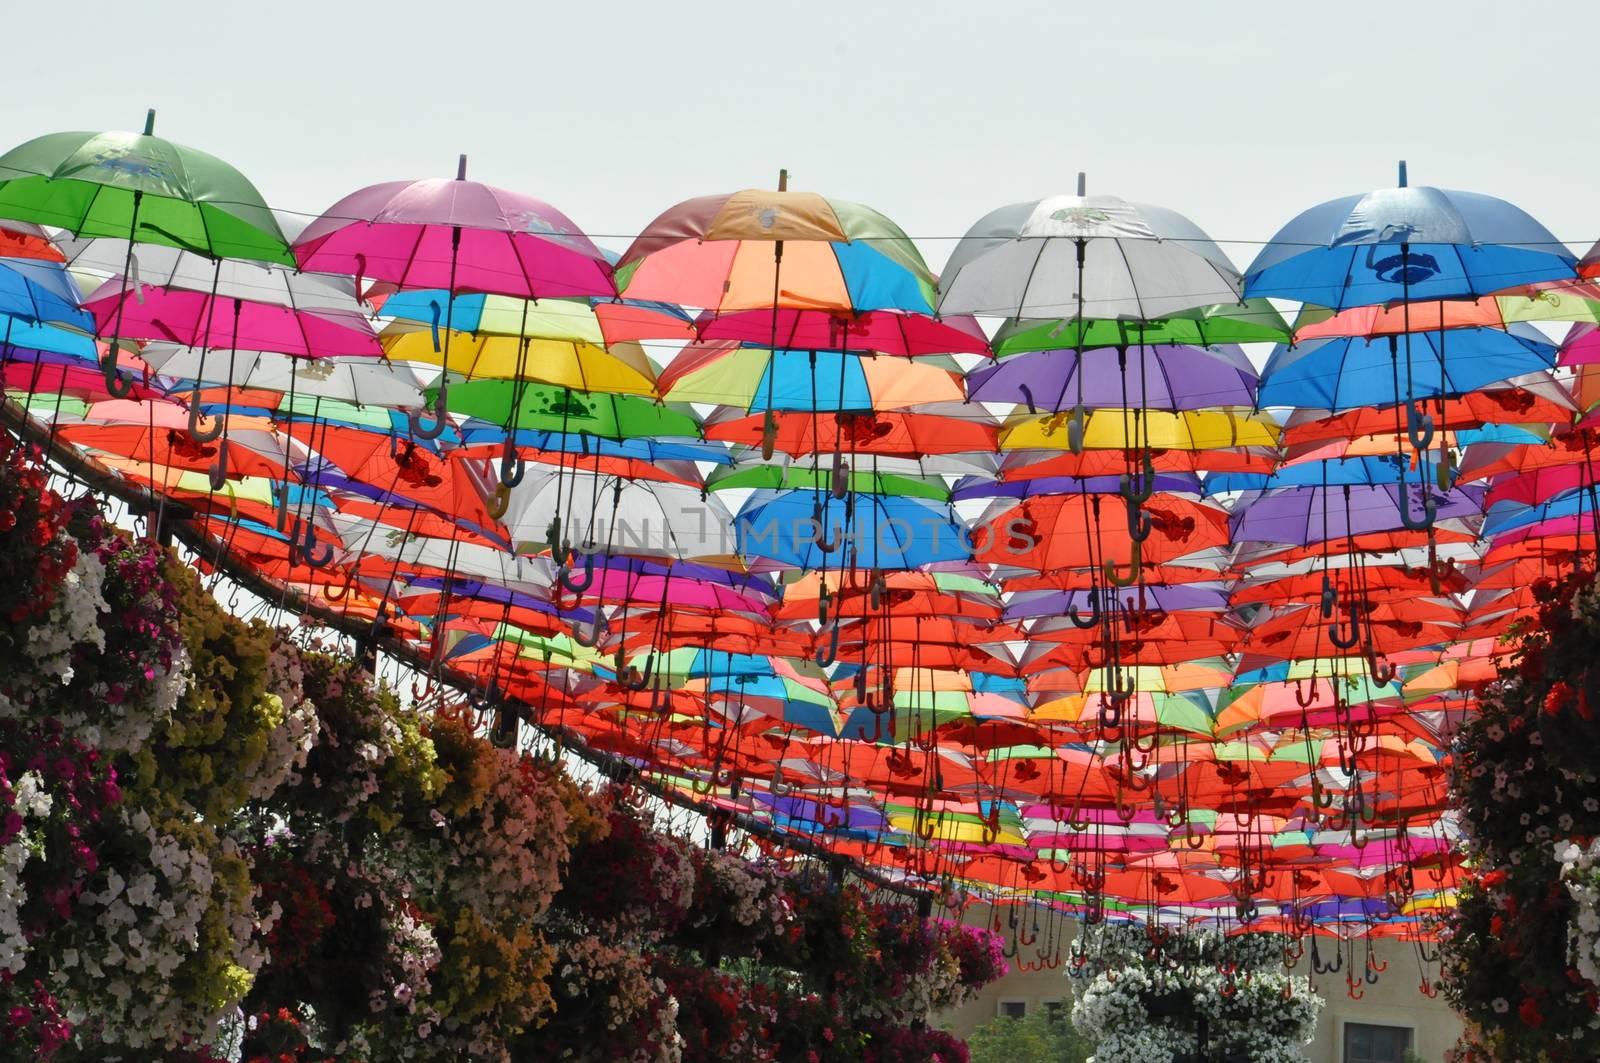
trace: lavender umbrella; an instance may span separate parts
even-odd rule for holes
[[[1379,532],[1393,531],[1414,526],[1408,522],[1412,497],[1423,489],[1397,483],[1380,485],[1360,484],[1331,487],[1298,487],[1266,492],[1248,503],[1230,517],[1233,543],[1266,542],[1298,546]],[[1428,488],[1421,503],[1439,519],[1477,518],[1482,514],[1484,487],[1472,485],[1441,492]]]
[[[968,398],[974,401],[1023,403],[1033,412],[1062,410],[1077,407],[1141,408],[1174,411],[1226,406],[1255,406],[1257,374],[1240,347],[1230,344],[1209,347],[1158,345],[1121,348],[1101,347],[1080,352],[1064,349],[1022,354],[972,372],[968,377]]]

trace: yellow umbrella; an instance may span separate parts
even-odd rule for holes
[[[638,343],[622,342],[608,348],[578,340],[518,337],[481,333],[453,333],[448,344],[441,342],[436,350],[430,332],[399,331],[380,338],[389,359],[440,366],[471,379],[522,379],[576,390],[657,397],[655,369]],[[444,349],[448,349],[449,363],[446,367]]]
[[[1083,430],[1083,450],[1145,448],[1198,451],[1239,447],[1276,447],[1280,432],[1278,424],[1266,415],[1245,410],[1210,410],[1170,412],[1145,410],[1136,417],[1126,410],[1103,408],[1090,412]],[[1069,428],[1073,415],[1070,410],[1048,415],[1018,414],[1010,417],[1000,432],[1000,449],[1070,449]]]

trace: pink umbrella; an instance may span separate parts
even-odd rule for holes
[[[122,335],[129,338],[164,340],[187,346],[273,352],[312,358],[351,356],[382,357],[383,350],[370,323],[357,309],[319,306],[301,307],[219,296],[187,289],[126,285],[122,277],[113,277],[91,294],[85,304],[103,331],[122,312]]]
[[[611,268],[600,251],[565,215],[538,199],[466,180],[466,157],[462,155],[455,180],[429,179],[380,183],[358,191],[337,202],[307,227],[291,249],[302,270],[355,275],[359,288],[366,277],[412,289],[445,289],[451,298],[462,291],[505,295],[529,299],[568,296],[616,296]],[[415,410],[411,414],[412,426],[419,438],[434,439],[445,429],[446,381],[442,378],[434,406],[436,425],[425,430]],[[446,357],[451,332],[444,331]]]

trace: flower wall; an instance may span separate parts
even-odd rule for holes
[[[468,711],[413,712],[348,659],[304,647],[263,623],[232,618],[173,555],[111,528],[88,501],[67,502],[51,491],[36,457],[0,437],[0,1055],[7,1059],[286,1060],[759,1060],[834,1061],[965,1060],[965,1046],[925,1024],[1006,970],[992,934],[917,915],[911,907],[814,872],[692,846],[654,826],[639,793],[623,786],[590,793],[554,763],[490,744]]]
[[[1442,949],[1444,986],[1470,1028],[1454,1055],[1455,1063],[1594,1060],[1600,1053],[1600,975],[1596,965],[1600,931],[1600,874],[1596,874],[1600,815],[1600,672],[1590,668],[1600,649],[1600,596],[1591,573],[1579,572],[1559,582],[1544,579],[1533,586],[1539,618],[1515,633],[1517,659],[1481,696],[1478,715],[1463,726],[1457,738],[1452,787],[1473,869],[1462,888],[1459,904],[1446,923]]]

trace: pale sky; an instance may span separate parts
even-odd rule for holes
[[[1600,5],[1449,2],[1244,3],[894,0],[526,2],[383,2],[96,2],[6,5],[0,145],[64,129],[136,129],[153,105],[161,135],[220,155],[251,177],[272,206],[313,215],[356,187],[382,180],[453,174],[457,154],[470,155],[470,177],[539,195],[616,251],[652,217],[682,198],[772,183],[780,166],[791,169],[791,186],[868,203],[900,223],[937,269],[955,238],[986,211],[1007,203],[1072,190],[1078,170],[1088,171],[1090,190],[1165,205],[1189,215],[1246,267],[1254,248],[1297,212],[1329,198],[1394,184],[1396,159],[1408,159],[1412,183],[1476,190],[1513,200],[1582,252],[1600,233],[1600,145],[1590,112]]]

